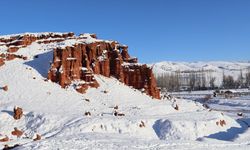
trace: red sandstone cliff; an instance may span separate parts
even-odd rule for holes
[[[94,74],[99,74],[108,77],[112,76],[116,78],[121,82],[127,85],[132,86],[137,89],[145,89],[145,92],[155,98],[160,99],[160,93],[156,85],[156,81],[153,74],[152,69],[144,65],[138,64],[136,58],[131,58],[128,53],[127,46],[123,46],[118,43],[114,41],[107,41],[95,40],[96,36],[92,37],[87,35],[80,38],[85,39],[87,41],[79,42],[73,45],[54,49],[54,53],[53,62],[50,69],[48,74],[48,78],[54,82],[57,82],[63,87],[67,86],[74,83],[78,92],[84,93],[89,87],[99,87],[98,82],[94,79]],[[87,42],[91,39],[91,43]],[[79,81],[81,82],[74,82]]]

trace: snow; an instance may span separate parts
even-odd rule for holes
[[[250,109],[249,111],[250,103],[250,95],[236,96],[233,97],[229,99],[222,96],[213,97],[207,101],[204,101],[204,97],[209,94],[212,94],[212,91],[194,91],[190,93],[184,92],[176,92],[171,94],[173,95],[198,102],[197,101],[207,105],[212,111],[221,112],[225,115],[226,115],[234,119],[235,119],[239,126],[238,127],[236,126],[229,129],[225,132],[221,132],[216,134],[212,134],[207,137],[225,141],[238,142],[249,141],[250,139],[249,133],[250,119],[249,120],[250,114]],[[249,89],[236,89],[235,92],[240,93],[246,93],[246,92],[250,93]]]
[[[115,41],[110,41],[106,40],[96,39],[92,37],[91,38],[91,34],[82,34],[82,35],[78,37],[80,38],[74,39],[66,39],[65,41],[58,43],[58,46],[56,46],[62,49],[78,44],[82,43],[89,44],[97,42],[104,42],[102,41],[109,42],[113,42]]]
[[[43,36],[41,35],[46,35],[44,36],[49,35],[61,35],[69,33],[69,32],[62,33],[60,32],[43,32],[33,33],[27,32],[25,33],[14,34],[4,35],[0,35],[0,39],[10,39],[12,37],[21,36],[28,35],[32,35],[38,37]]]
[[[28,60],[24,60],[16,59],[12,61],[6,61],[6,64],[0,67],[0,86],[8,85],[8,91],[4,91],[0,89],[0,139],[6,135],[14,140],[4,143],[0,143],[0,149],[6,144],[11,145],[22,144],[17,148],[26,150],[33,149],[183,149],[183,148],[196,150],[201,149],[249,149],[249,130],[233,116],[229,113],[222,114],[220,110],[216,111],[210,111],[204,108],[201,103],[193,100],[195,99],[174,98],[170,100],[159,100],[153,99],[139,91],[125,85],[114,78],[108,78],[98,75],[94,76],[100,85],[100,88],[89,88],[86,94],[81,94],[77,92],[71,87],[64,89],[57,84],[49,81],[45,81],[49,67],[49,63],[52,59],[53,51],[53,47],[61,46],[61,43],[39,44],[35,42],[29,46],[21,49],[16,53],[21,55],[28,56]],[[14,120],[12,116],[15,105],[24,109],[24,116],[19,120]],[[26,137],[17,138],[11,135],[11,131],[16,127],[26,133]],[[216,100],[210,105],[220,109],[224,108],[219,104],[227,105],[229,110],[231,107],[222,99],[218,105]],[[126,114],[122,116],[117,117],[113,115],[115,106],[119,107],[118,112]],[[227,124],[223,127],[215,125],[218,120],[225,120]],[[34,142],[32,139],[37,134],[42,135],[42,140]],[[84,112],[90,112],[92,116],[85,116]],[[178,111],[172,107],[176,105],[180,106]],[[249,110],[249,104],[241,106]],[[145,123],[145,127],[139,127],[142,121]],[[71,44],[77,41],[66,40]],[[74,84],[81,84],[81,81],[75,81]],[[250,100],[247,96],[243,101]],[[38,54],[39,58],[33,58]],[[227,138],[229,134],[231,138]]]
[[[153,67],[154,74],[157,76],[166,73],[179,72],[183,73],[187,73],[193,71],[202,71],[206,72],[206,78],[216,77],[215,84],[216,86],[220,86],[222,82],[223,74],[233,76],[234,79],[238,79],[239,74],[240,76],[241,70],[243,75],[248,71],[250,70],[250,62],[245,61],[239,62],[241,61],[235,62],[221,61],[201,62],[178,62],[164,61],[166,62],[161,62],[148,65]],[[209,79],[206,80],[209,81]]]
[[[77,59],[73,57],[70,57],[66,58],[66,60],[75,60]]]
[[[213,61],[209,62],[161,62],[153,64],[152,64],[156,70],[154,71],[159,71],[155,73],[160,73],[166,71],[197,71],[202,69],[204,70],[221,71],[221,70],[228,71],[236,71],[245,70],[250,68],[250,62],[235,62],[217,61]]]

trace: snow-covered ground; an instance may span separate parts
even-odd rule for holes
[[[202,103],[196,102],[192,99],[183,99],[159,100],[153,99],[139,91],[125,85],[113,78],[106,78],[102,76],[95,76],[100,84],[99,89],[92,88],[88,90],[86,94],[77,93],[73,88],[62,89],[58,84],[45,80],[49,66],[49,62],[52,58],[54,44],[42,44],[34,43],[26,48],[22,48],[16,53],[28,56],[28,60],[23,60],[17,59],[10,61],[6,61],[6,64],[0,67],[0,87],[8,84],[8,91],[0,90],[0,139],[6,135],[12,140],[8,142],[0,142],[0,149],[7,145],[21,144],[17,149],[90,149],[193,149],[197,150],[202,149],[250,149],[250,130],[244,123],[229,114],[221,113],[222,110],[210,111],[202,106]],[[24,116],[19,120],[13,120],[13,108],[16,106],[23,108],[24,112]],[[25,133],[22,137],[17,138],[10,134],[16,127]],[[118,111],[126,116],[113,116],[115,106],[119,106]],[[32,140],[36,134],[42,135],[42,140],[38,141]],[[224,120],[227,125],[221,126],[216,124],[219,120]],[[90,112],[92,116],[84,116],[85,112]],[[243,108],[249,110],[249,103]],[[223,109],[219,106],[214,106],[218,109]],[[215,100],[214,105],[220,103]],[[34,59],[35,54],[40,56]],[[249,99],[240,99],[245,102]],[[0,50],[5,51],[3,46]],[[178,110],[175,109],[177,104]]]
[[[213,138],[215,138],[221,140],[231,141],[235,142],[244,141],[250,141],[250,129],[249,131],[250,123],[250,90],[248,89],[233,89],[229,91],[231,91],[235,93],[242,93],[242,95],[234,94],[236,95],[230,98],[227,98],[226,99],[224,95],[218,95],[215,97],[213,97],[213,92],[215,91],[203,91],[181,92],[175,92],[171,93],[171,95],[185,99],[192,100],[197,103],[201,104],[206,105],[211,112],[221,112],[225,115],[229,116],[234,119],[239,123],[241,127],[239,128],[234,128],[236,127],[231,128],[226,132],[222,132],[218,134],[213,134],[208,137]],[[208,95],[211,95],[211,98],[207,99]]]

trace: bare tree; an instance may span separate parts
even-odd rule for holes
[[[209,84],[211,89],[215,89],[215,83],[216,77],[211,77],[209,81]]]
[[[193,72],[189,74],[189,82],[190,90],[194,90],[195,88],[196,81],[196,77],[195,72],[194,74]]]
[[[207,84],[206,77],[204,70],[202,70],[202,74],[201,79],[202,77],[201,81],[202,79],[202,90],[206,90],[207,89],[206,84]]]
[[[243,75],[242,70],[241,70],[239,75],[237,81],[235,81],[235,85],[237,88],[241,88],[245,87],[244,83],[244,79]]]
[[[236,83],[231,75],[225,76],[227,75],[223,75],[223,83],[222,84],[223,88],[236,88]]]
[[[250,71],[249,69],[245,76],[245,85],[246,87],[250,87]]]
[[[166,88],[169,91],[179,91],[180,87],[180,83],[179,74],[177,73],[166,73],[161,75],[157,77],[156,76],[157,81],[157,85],[162,88]]]

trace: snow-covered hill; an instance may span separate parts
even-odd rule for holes
[[[47,44],[34,42],[30,45],[20,49],[15,54],[27,56],[27,60],[17,59],[6,61],[4,65],[0,67],[0,87],[7,85],[9,90],[0,89],[0,139],[8,136],[10,141],[4,142],[0,142],[0,149],[7,145],[11,146],[19,143],[18,149],[122,149],[211,149],[248,149],[250,142],[246,140],[235,142],[233,138],[228,141],[218,140],[209,135],[220,135],[220,132],[227,132],[237,135],[238,133],[231,129],[242,128],[241,124],[234,119],[217,111],[210,111],[204,108],[200,103],[196,103],[191,100],[173,98],[169,100],[164,99],[160,100],[153,99],[140,91],[125,85],[114,78],[109,78],[98,75],[94,75],[101,87],[96,88],[90,88],[85,95],[77,92],[71,87],[64,89],[56,83],[46,80],[47,75],[55,46],[61,45],[64,43],[52,43]],[[24,116],[19,120],[13,120],[13,109],[16,105],[24,110]],[[18,138],[10,133],[16,128],[24,132],[23,136]],[[114,116],[115,106],[118,106],[118,112],[126,116]],[[35,134],[41,135],[42,139],[38,141],[33,141]],[[223,120],[227,123],[222,126],[216,123]],[[0,46],[1,52],[6,52],[6,47]],[[86,112],[91,112],[90,116],[85,115]]]
[[[166,62],[161,62],[149,65],[153,66],[153,70],[156,76],[159,75],[166,73],[178,72],[185,73],[196,71],[196,72],[201,71],[207,72],[206,73],[207,78],[211,77],[215,77],[216,81],[215,82],[217,86],[220,86],[223,77],[223,73],[226,75],[230,75],[234,77],[234,80],[238,78],[241,72],[242,72],[243,75],[250,70],[250,62],[237,62],[221,61],[201,62],[176,62],[164,61]]]

